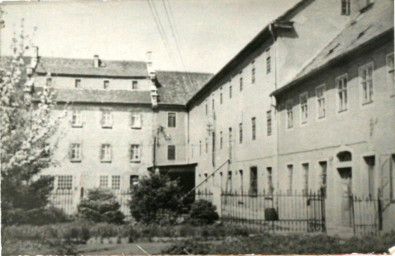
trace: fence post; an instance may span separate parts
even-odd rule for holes
[[[378,198],[377,196],[378,202],[378,214],[379,226],[379,230],[382,230],[383,226],[383,221],[382,210],[382,206],[379,192],[378,194]]]
[[[325,194],[324,188],[321,188],[320,198],[321,204],[321,216],[322,228],[322,232],[326,232],[326,214],[325,209],[326,211],[325,206],[325,196],[324,192]]]

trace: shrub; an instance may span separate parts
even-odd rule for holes
[[[136,221],[146,224],[155,223],[164,225],[165,224],[171,224],[175,222],[181,208],[180,198],[182,194],[177,181],[171,181],[167,176],[151,173],[149,176],[142,178],[137,186],[133,190],[131,200],[129,204],[130,210],[132,215]]]
[[[215,206],[210,202],[206,200],[197,200],[192,204],[190,212],[190,217],[192,221],[192,223],[199,224],[211,224],[218,220],[219,216],[216,211],[216,206]]]
[[[88,191],[88,194],[87,198],[82,199],[78,207],[78,215],[83,218],[96,222],[105,222],[109,223],[122,224],[124,221],[125,216],[123,214],[120,210],[120,205],[117,201],[115,197],[110,190],[100,189],[93,189]]]
[[[57,223],[66,222],[70,220],[63,210],[53,207],[48,208],[36,208],[28,210],[20,209],[14,209],[4,212],[3,213],[3,224],[8,225],[14,224],[17,225],[29,224],[32,225],[43,225]]]

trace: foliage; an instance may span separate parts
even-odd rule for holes
[[[167,176],[151,173],[150,175],[141,179],[138,185],[133,189],[131,201],[129,203],[131,213],[135,220],[142,223],[147,224],[153,223],[168,224],[174,223],[182,207],[180,199],[181,199],[182,193],[177,181],[171,181]]]
[[[26,43],[29,37],[24,34],[22,22],[21,32],[19,37],[14,36],[12,45],[13,53],[11,57],[2,57],[0,64],[0,114],[1,126],[0,131],[1,135],[1,173],[2,223],[11,223],[6,221],[5,216],[10,216],[10,212],[17,210],[24,211],[35,209],[44,209],[48,202],[48,196],[52,188],[53,179],[48,177],[36,178],[41,171],[53,164],[51,156],[57,140],[49,140],[56,131],[57,124],[62,117],[52,119],[51,115],[55,106],[53,89],[47,85],[35,84],[34,79],[29,75],[35,67],[36,62],[32,59],[30,65],[26,64],[27,60],[24,56],[25,52],[31,45]],[[33,97],[36,101],[32,104],[31,96],[36,86],[41,87]]]
[[[326,235],[316,235],[312,236],[299,234],[289,235],[270,235],[250,237],[231,237],[227,238],[220,244],[214,242],[210,243],[204,242],[199,242],[195,239],[177,242],[162,251],[163,254],[185,254],[184,248],[191,254],[282,254],[347,254],[355,252],[362,253],[383,253],[388,252],[388,248],[390,248],[395,240],[395,232],[381,237],[365,237],[359,238],[355,237],[348,239],[341,239],[337,237],[330,237]]]
[[[109,223],[122,224],[124,221],[125,216],[120,210],[120,205],[111,190],[97,188],[90,190],[89,189],[87,198],[82,199],[78,207],[78,214],[83,218],[96,222],[105,222]]]
[[[63,210],[53,207],[47,208],[34,208],[29,210],[17,209],[11,209],[5,212],[3,218],[4,222],[2,223],[6,225],[14,224],[19,225],[23,224],[40,225],[50,224],[60,222],[64,222],[68,221],[68,217]]]
[[[206,200],[197,200],[192,204],[190,212],[190,217],[193,223],[198,225],[205,224],[211,224],[213,223],[219,219],[219,215],[216,211],[216,206],[215,206],[210,202]]]

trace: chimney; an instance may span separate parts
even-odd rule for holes
[[[95,68],[99,68],[100,66],[100,62],[99,55],[95,54],[97,55],[94,55],[94,63],[93,63]]]
[[[147,70],[151,79],[154,79],[155,75],[155,73],[152,62],[152,53],[151,51],[147,51],[146,55],[147,63]]]

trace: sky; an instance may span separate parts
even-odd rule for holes
[[[171,70],[205,72],[216,73],[233,57],[261,30],[270,22],[294,5],[298,0],[143,0],[121,1],[97,1],[89,0],[85,1],[8,2],[1,3],[5,25],[0,34],[1,54],[5,55],[10,54],[11,37],[20,30],[21,20],[24,19],[25,32],[33,37],[32,42],[39,47],[40,55],[48,57],[91,58],[97,53],[101,59],[114,60],[138,60],[147,61],[146,52],[151,50],[154,67],[159,70]],[[34,34],[34,26],[37,30]]]

